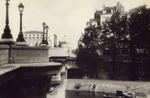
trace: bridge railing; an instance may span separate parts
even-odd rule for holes
[[[7,64],[8,62],[8,56],[9,46],[5,45],[0,45],[0,65]]]
[[[49,48],[47,47],[38,47],[24,46],[12,46],[12,55],[13,63],[44,63],[49,62],[48,51],[49,53]]]

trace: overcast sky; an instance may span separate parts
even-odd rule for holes
[[[64,36],[65,34],[71,43],[73,48],[77,48],[77,42],[82,33],[84,33],[84,29],[86,26],[86,22],[94,17],[94,13],[96,10],[101,10],[104,3],[106,7],[113,6],[115,6],[117,1],[119,1],[124,7],[126,11],[127,11],[132,8],[145,4],[150,4],[150,0],[10,0],[9,3],[9,24],[13,38],[15,42],[19,32],[19,24],[20,18],[19,14],[18,5],[22,2],[25,8],[24,7],[23,16],[23,32],[28,31],[41,31],[43,30],[42,23],[45,22],[49,27],[49,33],[52,39],[54,34],[58,35],[57,36],[60,41]],[[0,0],[0,37],[2,34],[5,26],[6,8],[5,4],[6,0]]]

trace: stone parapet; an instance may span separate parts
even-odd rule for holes
[[[52,75],[56,75],[61,67],[62,65],[61,63],[49,62],[45,63],[32,63],[10,64],[5,64],[1,66],[0,67],[0,98],[36,98],[46,98],[46,95],[49,90],[50,86],[51,79]]]
[[[16,69],[20,71],[16,71],[17,74],[15,75],[20,76],[20,75],[24,76],[29,75],[27,76],[36,75],[34,76],[39,75],[53,75],[59,72],[59,68],[60,69],[62,65],[61,63],[52,62],[49,62],[45,63],[26,63],[18,64],[20,63],[16,64],[15,63],[13,64],[5,64],[0,66],[0,79],[1,77],[1,76],[10,72]]]
[[[49,48],[47,47],[38,47],[24,46],[12,46],[12,53],[13,63],[42,63],[49,62],[49,55],[48,57]]]
[[[12,79],[17,75],[13,74],[15,73],[13,72],[21,66],[17,66],[13,65],[15,66],[8,65],[10,66],[5,66],[6,64],[2,65],[0,67],[0,78],[1,82],[0,80],[0,86],[4,84],[4,82],[5,84],[7,80],[8,81]]]
[[[8,62],[8,56],[9,46],[7,45],[0,45],[0,65],[7,64]]]

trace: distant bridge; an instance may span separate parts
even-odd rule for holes
[[[77,68],[75,69],[80,69],[76,64],[76,56],[73,54],[71,54],[67,52],[62,48],[58,47],[54,48],[50,48],[49,51],[49,61],[52,62],[60,62],[64,64],[65,66],[66,67],[68,68],[66,69]]]
[[[77,66],[76,61],[76,56],[72,54],[70,54],[65,51],[61,48],[57,48],[59,47],[55,48],[51,48],[49,51],[49,60],[50,62],[54,61],[55,62],[60,62],[64,65],[63,66],[61,70],[63,70],[65,68],[67,72],[67,78],[83,78],[88,75],[89,75],[89,71],[88,73],[85,68],[79,68],[81,67]]]
[[[66,64],[64,65],[68,68],[66,69],[72,69],[72,68],[76,69],[80,69],[79,66],[76,65],[76,60],[67,60]]]

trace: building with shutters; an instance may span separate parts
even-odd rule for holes
[[[123,5],[119,2],[118,3],[117,1],[115,6],[107,7],[104,5],[103,4],[103,9],[101,10],[97,10],[94,15],[94,19],[97,23],[97,26],[100,26],[105,20],[110,18],[111,17],[113,13],[118,12],[120,12],[122,15],[124,13],[124,9]]]
[[[27,31],[23,33],[24,37],[24,38],[26,42],[29,46],[39,46],[43,39],[43,32],[41,31]],[[52,47],[52,42],[50,36],[48,36],[48,46]],[[46,33],[45,35],[45,41],[46,39]]]

